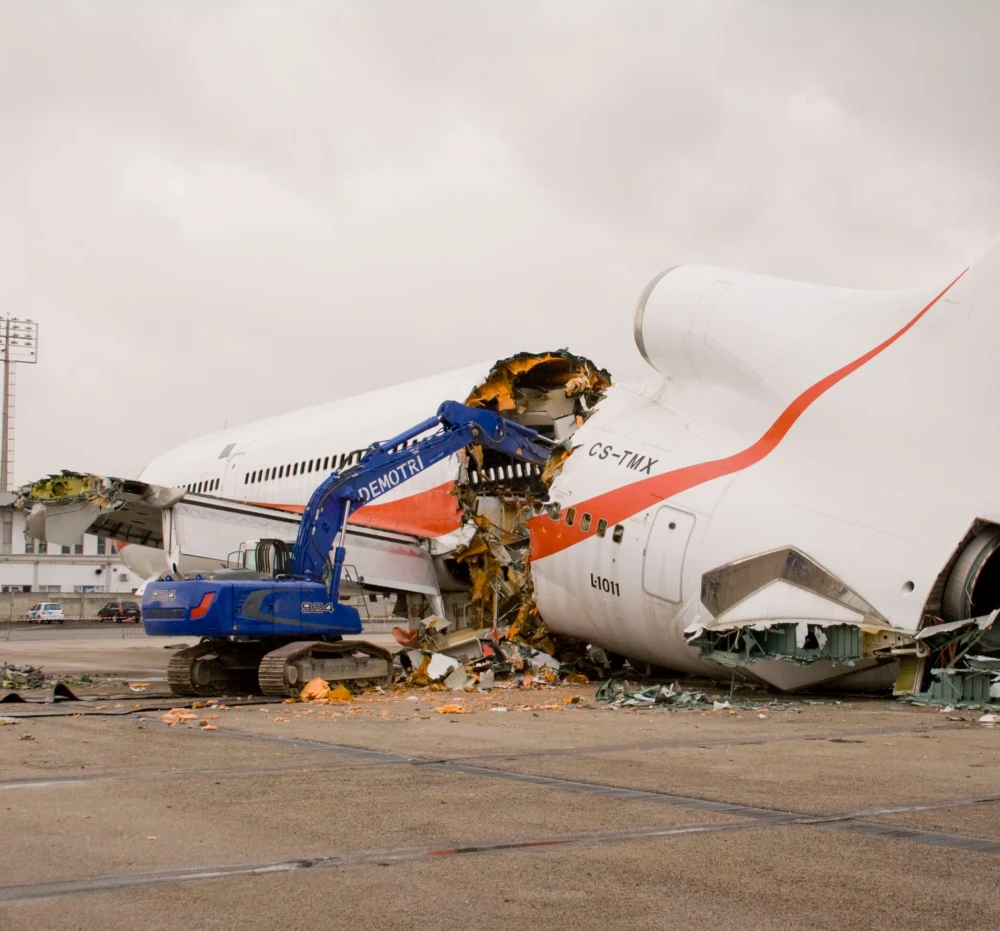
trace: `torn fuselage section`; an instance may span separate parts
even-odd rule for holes
[[[154,485],[139,481],[86,474],[64,470],[23,488],[15,501],[15,508],[27,511],[26,530],[34,538],[63,545],[71,545],[85,532],[125,542],[160,548],[164,545],[162,513],[186,496],[183,490]]]
[[[861,596],[809,556],[790,546],[732,562],[705,573],[702,579],[702,603],[712,617],[707,623],[701,618],[686,629],[687,642],[698,649],[701,657],[782,690],[825,684],[860,671],[884,669],[887,685],[897,678],[900,656],[914,652],[912,635],[893,629],[887,620]]]
[[[455,571],[468,579],[472,617],[474,626],[503,626],[549,652],[554,648],[535,607],[530,568],[528,521],[540,512],[548,498],[548,488],[573,449],[572,436],[586,422],[611,385],[611,375],[586,358],[563,350],[543,353],[522,353],[496,362],[485,379],[466,399],[467,405],[491,409],[520,424],[528,426],[557,443],[545,468],[513,461],[494,452],[473,446],[467,457],[455,489],[463,511],[463,522],[474,530],[468,543],[454,554]]]
[[[895,692],[919,703],[936,705],[975,706],[1000,702],[1000,597],[1000,525],[977,517],[934,582],[924,606],[921,627],[915,637],[916,650]]]

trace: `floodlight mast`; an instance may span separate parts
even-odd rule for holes
[[[2,407],[0,406],[0,471],[0,491],[10,492],[13,473],[15,386],[15,364],[20,363],[33,364],[37,362],[38,348],[38,323],[32,320],[8,316],[0,317],[0,354],[2,354],[3,374]]]

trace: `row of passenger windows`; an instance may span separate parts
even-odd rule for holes
[[[196,483],[190,483],[183,486],[188,492],[199,493],[218,490],[221,480],[217,478],[214,479],[201,481]]]
[[[584,512],[581,516],[579,528],[582,533],[587,533],[591,530],[592,517],[590,513]],[[557,521],[561,520],[561,505],[555,501],[546,508],[551,519]],[[566,526],[572,527],[576,521],[577,512],[575,508],[571,507],[566,510],[565,517]],[[608,528],[608,521],[601,517],[596,524],[596,536],[604,537]],[[612,540],[616,543],[620,543],[624,535],[624,525],[618,524],[613,527]]]
[[[366,450],[363,449],[344,454],[321,457],[304,461],[255,470],[245,474],[244,484],[247,485],[316,472],[325,472],[343,469],[360,461]],[[415,440],[391,448],[388,452],[394,452],[410,446]]]

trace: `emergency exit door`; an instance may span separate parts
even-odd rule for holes
[[[685,553],[696,522],[695,515],[667,506],[661,506],[655,515],[644,552],[643,569],[643,589],[649,595],[674,603],[682,602],[682,582]]]
[[[237,487],[242,483],[240,470],[242,466],[242,462],[245,454],[241,452],[230,457],[227,467],[224,480],[222,484],[222,497],[232,499],[236,499],[237,495]]]

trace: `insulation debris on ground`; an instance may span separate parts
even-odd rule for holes
[[[352,701],[354,696],[343,684],[339,684],[332,688],[326,680],[318,677],[309,681],[300,692],[299,700],[305,702],[316,702],[329,703],[348,702]]]

